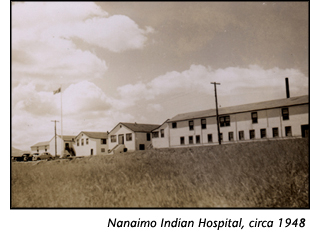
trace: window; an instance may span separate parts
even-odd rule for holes
[[[206,119],[201,119],[201,127],[202,129],[206,129]]]
[[[85,145],[84,144],[84,139],[81,139],[81,146]]]
[[[78,147],[80,142],[78,138],[77,140],[77,145]]]
[[[86,145],[88,145],[88,138],[86,138]]]
[[[151,141],[151,134],[149,133],[146,134],[147,141]],[[143,148],[143,150],[144,150],[144,149]]]
[[[116,142],[116,135],[112,135],[110,136],[111,142]]]
[[[285,134],[287,137],[291,137],[292,135],[292,133],[291,126],[286,126],[285,129]]]
[[[37,152],[39,152],[39,147],[37,147]]]
[[[193,136],[189,136],[189,144],[193,144]]]
[[[127,133],[126,136],[126,141],[132,141],[132,133]]]
[[[177,123],[175,122],[172,123],[172,128],[177,128]]]
[[[255,130],[250,130],[250,139],[254,139],[255,137]]]
[[[161,138],[164,138],[164,129],[160,129]]]
[[[252,123],[258,123],[258,117],[257,112],[253,112],[251,113]]]
[[[239,140],[244,140],[244,131],[239,131]]]
[[[183,145],[185,144],[185,140],[184,137],[180,137],[180,144]]]
[[[139,150],[145,150],[145,145],[143,144],[139,144]]]
[[[45,152],[47,152],[47,146],[45,146]]]
[[[105,152],[105,148],[101,148],[101,152]]]
[[[196,144],[200,144],[200,135],[196,135]]]
[[[218,119],[220,119],[220,126],[222,127],[226,126],[230,126],[230,116],[222,116]]]
[[[262,129],[260,130],[261,138],[266,138],[266,129]]]
[[[157,131],[152,133],[152,138],[158,138],[159,136],[159,132]]]
[[[282,114],[283,120],[289,120],[289,112],[288,108],[282,108]]]
[[[279,137],[278,128],[272,128],[273,136],[274,137]]]
[[[228,135],[229,141],[233,141],[234,140],[233,133],[234,132],[229,132]]]
[[[208,143],[212,143],[213,142],[212,135],[213,134],[208,134]]]
[[[106,144],[106,139],[101,139],[101,144],[104,145]]]
[[[189,123],[189,130],[194,130],[194,124],[193,120],[190,120]]]

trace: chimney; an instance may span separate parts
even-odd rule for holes
[[[288,78],[285,78],[286,88],[286,98],[290,98],[289,84],[289,82]]]

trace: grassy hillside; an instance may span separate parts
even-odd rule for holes
[[[12,198],[12,207],[174,207],[299,207],[308,207],[308,140],[304,139],[258,142],[217,146],[143,151],[105,156],[94,156],[90,158],[26,163],[12,163]]]

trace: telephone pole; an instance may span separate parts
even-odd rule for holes
[[[215,95],[216,111],[217,126],[218,138],[219,145],[221,145],[220,131],[219,122],[218,107],[217,98],[217,94],[216,85],[220,85],[220,83],[212,82],[210,83],[213,84],[214,84]]]
[[[55,123],[55,160],[57,156],[57,140],[56,127],[56,122],[60,122],[56,120],[54,120],[50,121]]]

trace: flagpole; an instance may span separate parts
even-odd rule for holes
[[[62,138],[61,145],[61,155],[60,157],[64,156],[63,155],[63,141],[64,143],[63,136],[63,121],[62,106],[62,84],[61,87],[61,93],[60,91],[61,95],[61,140]]]

